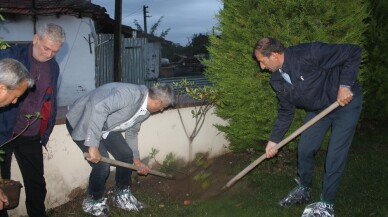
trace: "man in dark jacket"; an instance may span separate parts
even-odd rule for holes
[[[24,96],[20,98],[18,103],[0,109],[0,144],[1,144],[20,134],[16,139],[2,147],[6,153],[5,160],[1,165],[1,172],[2,178],[10,179],[11,173],[11,158],[14,153],[23,177],[24,185],[26,193],[26,205],[28,216],[41,217],[47,216],[45,210],[46,185],[44,177],[44,172],[42,146],[46,144],[55,124],[56,111],[57,103],[56,99],[57,91],[57,83],[59,72],[59,67],[54,57],[61,47],[65,39],[65,34],[62,28],[55,24],[47,24],[42,26],[34,36],[31,44],[16,45],[4,50],[0,51],[0,59],[9,58],[15,59],[23,63],[29,71],[35,82],[35,87],[27,92]],[[35,115],[37,111],[42,116],[28,126],[25,131],[28,122],[24,115],[29,114]]]
[[[4,107],[10,104],[15,104],[20,96],[28,89],[26,88],[31,88],[34,84],[34,80],[30,76],[28,71],[23,64],[16,60],[9,58],[4,59],[0,60],[0,107]],[[8,198],[4,191],[0,187],[0,211],[8,205],[9,205]]]
[[[347,44],[327,44],[318,42],[302,44],[286,48],[278,40],[271,38],[261,38],[254,47],[254,55],[263,70],[268,70],[272,72],[270,82],[278,97],[280,104],[277,119],[272,130],[271,136],[266,147],[266,154],[268,158],[275,156],[278,150],[274,148],[283,138],[291,123],[296,108],[303,108],[306,112],[304,123],[315,117],[318,113],[336,101],[342,106],[333,111],[302,133],[298,146],[298,186],[278,203],[283,207],[288,207],[294,204],[304,203],[310,200],[314,162],[314,156],[320,147],[329,128],[332,128],[327,153],[323,183],[323,187],[320,197],[320,201],[307,206],[301,217],[316,216],[323,216],[327,217],[334,216],[333,204],[345,166],[348,154],[362,107],[362,91],[357,79],[361,57],[361,48],[355,45]]]

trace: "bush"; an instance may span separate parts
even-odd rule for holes
[[[252,55],[253,46],[259,38],[269,36],[279,39],[287,46],[303,42],[320,41],[331,43],[351,43],[361,45],[363,38],[363,34],[367,26],[363,21],[367,16],[365,2],[360,0],[347,0],[343,1],[329,0],[288,0],[284,1],[262,0],[247,0],[241,1],[223,0],[224,7],[217,16],[220,25],[215,29],[220,32],[220,36],[210,35],[211,44],[208,48],[211,59],[203,61],[208,67],[205,73],[209,80],[215,84],[215,88],[221,93],[224,107],[217,107],[216,112],[218,116],[228,121],[228,125],[224,126],[218,125],[218,129],[226,134],[227,138],[230,142],[230,148],[234,150],[243,150],[247,148],[257,148],[259,142],[267,140],[277,115],[278,102],[274,93],[269,84],[269,73],[261,73]],[[294,121],[288,133],[292,132],[302,125],[303,111],[298,111]]]
[[[388,85],[387,87],[388,79],[388,53],[386,52],[388,49],[388,25],[386,21],[386,16],[388,13],[388,2],[384,0],[370,0],[371,4],[370,10],[371,12],[371,16],[369,20],[370,25],[367,33],[366,34],[366,44],[365,48],[368,53],[368,56],[365,63],[365,68],[367,73],[362,74],[362,82],[365,94],[364,95],[364,105],[362,117],[364,119],[388,119]]]

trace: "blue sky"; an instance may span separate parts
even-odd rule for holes
[[[148,6],[148,13],[147,24],[148,30],[163,15],[163,19],[157,30],[156,35],[160,35],[161,32],[170,28],[171,29],[166,37],[166,39],[185,46],[194,34],[205,33],[211,33],[213,26],[217,25],[217,21],[214,16],[222,9],[222,3],[218,0],[148,0],[122,0],[122,24],[135,28],[134,22],[135,18],[143,28],[143,5]],[[105,7],[111,18],[114,18],[115,0],[92,0],[92,3]]]

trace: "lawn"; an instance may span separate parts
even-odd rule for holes
[[[264,161],[225,192],[218,191],[226,182],[263,153],[239,153],[222,156],[218,159],[206,161],[208,166],[201,165],[192,176],[169,181],[162,178],[147,176],[136,179],[133,190],[137,198],[147,204],[147,208],[138,213],[129,213],[111,207],[112,216],[117,217],[125,216],[170,217],[174,216],[201,217],[236,217],[285,217],[300,216],[305,206],[299,205],[285,209],[278,206],[277,202],[295,186],[294,180],[296,168],[295,152],[284,148],[277,158]],[[381,124],[375,124],[361,127],[357,132],[350,152],[346,170],[341,182],[340,188],[334,206],[336,217],[388,217],[388,167],[386,161],[388,154],[388,127]],[[80,208],[81,198],[75,198],[74,200],[49,212],[51,217],[76,216],[85,217],[90,215],[83,214]],[[317,153],[312,196],[315,201],[319,198],[321,186],[325,151]],[[206,178],[193,180],[200,174],[209,174]],[[183,204],[185,200],[191,202],[188,206]]]

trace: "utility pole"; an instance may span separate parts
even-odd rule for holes
[[[122,77],[121,56],[121,42],[122,16],[122,0],[115,0],[115,19],[114,40],[114,53],[113,58],[114,58],[113,62],[114,72],[114,82],[121,82]]]
[[[147,11],[148,6],[145,6],[144,4],[143,9],[144,24],[144,33],[147,34],[147,17],[150,17],[146,15],[148,14],[146,13],[149,13],[149,11]]]

